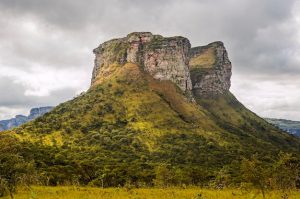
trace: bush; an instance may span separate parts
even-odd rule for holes
[[[33,180],[32,176],[34,175],[34,167],[32,162],[26,162],[20,154],[21,149],[22,149],[21,145],[16,144],[17,140],[9,136],[5,135],[1,135],[0,138],[0,196],[4,196],[8,194],[13,198],[13,194],[16,190],[18,185],[29,185]]]
[[[284,191],[286,190],[295,189],[297,184],[297,181],[299,177],[300,173],[300,161],[291,154],[287,154],[281,152],[277,161],[273,164],[272,173],[272,184],[273,188],[278,189],[280,189]]]

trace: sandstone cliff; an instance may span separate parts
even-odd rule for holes
[[[149,32],[135,32],[128,35],[124,38],[115,39],[105,42],[93,51],[96,56],[92,79],[92,85],[100,83],[107,78],[115,71],[117,67],[121,67],[128,62],[137,64],[140,66],[154,78],[160,80],[169,80],[176,84],[181,90],[190,96],[193,91],[194,96],[207,97],[217,95],[229,90],[230,86],[231,68],[231,64],[228,58],[226,50],[222,42],[215,42],[205,46],[192,48],[188,39],[180,36],[174,37],[165,37],[158,35],[154,35]]]
[[[206,46],[196,47],[190,50],[190,60],[189,65],[191,74],[191,78],[193,86],[193,93],[195,96],[204,97],[214,96],[220,94],[222,94],[229,90],[231,84],[230,80],[231,76],[231,63],[228,57],[227,52],[222,42],[214,42]]]

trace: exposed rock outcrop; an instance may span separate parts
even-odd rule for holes
[[[212,97],[219,94],[222,94],[229,90],[231,84],[230,80],[231,76],[231,63],[228,57],[227,52],[222,42],[214,42],[206,46],[196,47],[190,50],[190,61],[189,65],[191,74],[191,78],[193,86],[193,95],[200,97]]]
[[[149,32],[135,32],[128,35],[124,38],[115,39],[105,42],[93,51],[96,56],[92,80],[92,86],[101,82],[108,77],[118,68],[129,62],[137,64],[142,67],[147,72],[156,79],[161,80],[169,80],[176,84],[181,90],[188,94],[192,93],[196,96],[201,97],[206,97],[213,96],[224,93],[229,90],[230,86],[231,68],[231,63],[228,58],[227,52],[222,42],[215,42],[205,46],[192,48],[188,39],[179,36],[175,37],[165,37],[158,35],[154,35]]]
[[[124,38],[111,40],[102,44],[92,52],[96,54],[95,65],[93,72],[92,85],[93,85],[102,80],[105,76],[109,76],[115,69],[116,65],[123,65],[127,62],[135,63],[141,66],[156,79],[163,80],[170,80],[179,86],[184,92],[188,92],[192,90],[192,87],[188,65],[189,61],[188,52],[189,54],[190,45],[189,40],[183,37],[172,37],[166,38],[159,35],[152,35],[152,33],[146,32],[142,32],[140,33],[132,33]]]
[[[35,119],[47,113],[53,109],[55,107],[49,106],[45,107],[32,108],[30,111],[30,114],[28,115],[28,119],[31,120]]]

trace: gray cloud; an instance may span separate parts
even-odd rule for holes
[[[0,89],[1,93],[0,102],[0,119],[5,119],[9,118],[18,114],[22,114],[27,115],[29,111],[32,107],[49,106],[55,106],[64,101],[71,99],[71,96],[75,96],[78,92],[73,88],[64,88],[53,91],[49,93],[49,96],[29,96],[25,94],[27,89],[26,87],[21,84],[14,82],[13,78],[1,77],[0,82]]]
[[[0,92],[7,95],[0,98],[0,106],[4,107],[16,105],[23,107],[36,106],[41,98],[45,104],[57,103],[71,97],[82,90],[88,88],[89,80],[93,65],[93,58],[92,49],[108,39],[124,36],[130,32],[137,31],[147,31],[168,36],[182,35],[190,39],[193,46],[203,45],[216,40],[222,40],[227,47],[233,66],[233,86],[232,91],[243,101],[252,108],[267,116],[273,113],[287,117],[300,119],[300,110],[291,108],[296,105],[291,98],[300,99],[293,94],[297,90],[300,74],[300,13],[300,4],[295,0],[247,0],[243,1],[237,0],[189,0],[185,1],[175,0],[158,1],[132,0],[91,0],[87,1],[77,0],[0,0],[0,72],[4,71],[0,76],[0,83],[6,82],[5,86],[0,86]],[[284,89],[278,85],[283,83],[292,88],[285,95],[290,96],[289,100],[282,100],[283,106],[279,105],[270,95],[262,95],[269,89]],[[263,108],[260,104],[269,99],[275,106]],[[267,81],[274,83],[262,88],[258,85]],[[49,78],[40,71],[44,68],[46,73],[51,70]],[[246,87],[251,92],[243,92]],[[23,99],[14,99],[21,95]],[[254,98],[258,94],[262,99]],[[17,87],[7,90],[8,87]],[[58,93],[65,89],[65,92]],[[45,80],[49,81],[48,85]]]
[[[1,94],[0,102],[1,106],[10,107],[21,107],[25,105],[31,107],[39,106],[56,105],[60,103],[69,99],[70,99],[70,96],[75,96],[77,93],[75,89],[73,88],[64,88],[60,89],[50,92],[48,96],[29,96],[25,94],[27,89],[26,87],[18,83],[14,82],[14,79],[5,77],[0,79],[0,88],[2,95]]]

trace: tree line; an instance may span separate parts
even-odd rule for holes
[[[23,144],[19,142],[11,136],[4,135],[0,135],[0,197],[8,195],[12,198],[18,186],[45,185],[83,185],[99,187],[111,187],[115,186],[134,187],[167,187],[176,186],[180,187],[193,186],[198,186],[219,189],[234,187],[249,188],[259,189],[264,196],[267,190],[273,189],[285,191],[293,189],[300,188],[300,161],[298,157],[290,153],[281,152],[275,157],[269,158],[261,157],[257,154],[234,161],[226,165],[215,171],[210,171],[205,167],[201,167],[201,165],[182,165],[159,162],[151,165],[143,164],[134,161],[127,164],[120,163],[110,167],[107,165],[92,165],[96,162],[86,162],[77,164],[78,168],[74,169],[71,165],[62,166],[65,162],[58,163],[52,162],[52,164],[57,164],[57,170],[47,171],[39,169],[46,163],[30,158],[30,154],[25,155],[25,151],[32,146]],[[50,158],[47,164],[51,164]],[[85,180],[79,180],[80,178]]]

